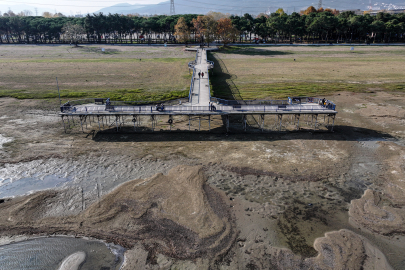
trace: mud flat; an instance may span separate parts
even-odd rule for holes
[[[49,269],[101,269],[105,268],[114,269],[118,269],[123,261],[123,249],[117,246],[107,245],[101,241],[62,236],[55,236],[43,237],[27,236],[25,237],[13,237],[9,238],[1,237],[1,243],[3,244],[0,248],[0,269],[30,269],[34,270]]]
[[[12,179],[13,183],[32,176],[40,181],[51,174],[70,179],[56,188],[0,201],[0,214],[6,218],[0,220],[0,234],[7,237],[18,235],[49,235],[56,233],[80,236],[89,236],[118,244],[128,248],[123,269],[157,269],[161,268],[196,269],[371,269],[405,269],[404,255],[405,251],[403,205],[405,150],[405,94],[372,90],[373,93],[356,94],[343,92],[329,98],[338,104],[339,112],[334,133],[301,132],[254,134],[180,134],[178,139],[172,135],[124,133],[120,134],[97,134],[96,138],[82,133],[64,133],[55,111],[45,109],[49,106],[36,101],[22,101],[6,98],[0,99],[2,136],[14,139],[4,144],[0,151],[0,179]],[[11,188],[8,181],[3,181],[0,190]]]

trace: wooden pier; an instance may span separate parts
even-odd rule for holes
[[[166,102],[162,108],[160,104],[139,104],[139,102],[120,102],[97,98],[72,101],[61,106],[59,113],[66,133],[74,127],[78,127],[84,132],[89,129],[105,130],[114,128],[118,131],[125,127],[131,127],[135,131],[148,131],[162,130],[175,131],[179,130],[174,127],[180,116],[183,122],[188,119],[188,125],[183,125],[183,130],[201,131],[202,122],[207,121],[204,130],[211,131],[211,121],[215,118],[220,118],[227,132],[240,130],[247,131],[249,127],[261,132],[274,131],[297,130],[304,126],[314,130],[322,129],[333,131],[335,117],[337,113],[335,104],[331,101],[308,97],[294,97],[287,100],[259,100],[248,101],[224,100],[216,98],[210,96],[209,77],[209,70],[215,64],[207,60],[206,51],[199,48],[196,53],[196,59],[189,63],[189,68],[193,70],[193,75],[191,80],[189,98]],[[191,129],[192,123],[195,119],[199,121],[198,129]],[[157,129],[157,124],[166,122],[165,129]],[[235,128],[235,123],[239,123],[239,128]]]

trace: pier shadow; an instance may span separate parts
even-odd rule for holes
[[[281,51],[274,51],[269,49],[265,49],[248,47],[230,47],[220,51],[221,53],[230,54],[246,55],[255,56],[272,56],[289,55],[293,54],[293,53]]]
[[[237,100],[241,104],[245,104],[242,97],[239,89],[236,85],[233,80],[237,78],[236,75],[230,74],[225,64],[219,55],[210,53],[207,55],[208,59],[214,62],[214,66],[213,75],[210,75],[211,85],[212,85],[214,97],[221,98],[229,100]],[[251,127],[259,126],[259,125],[255,118],[251,116],[247,116],[247,125]],[[223,116],[223,123],[225,126],[225,119]],[[232,118],[231,123],[235,122]]]
[[[210,131],[157,131],[153,132],[149,130],[141,132],[135,132],[130,128],[124,128],[117,132],[116,129],[112,129],[96,132],[92,139],[97,142],[181,142],[208,141],[269,141],[292,140],[320,140],[343,141],[397,141],[397,139],[389,134],[374,130],[363,128],[340,125],[336,125],[333,132],[326,131],[314,131],[307,129],[296,131],[288,131],[280,132],[274,131],[254,132],[232,131],[226,134],[224,128],[217,128]]]
[[[225,64],[218,54],[207,53],[207,59],[214,62],[214,68],[212,73],[210,73],[210,79],[212,87],[214,97],[229,100],[236,100],[243,101],[240,91],[232,79],[237,79],[236,75],[231,75],[228,70]]]

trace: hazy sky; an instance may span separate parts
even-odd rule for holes
[[[87,13],[91,13],[101,9],[102,8],[122,3],[135,4],[154,4],[166,1],[164,0],[117,0],[113,1],[109,0],[0,0],[0,5],[4,7],[5,6],[14,6],[27,5],[38,8],[38,10],[46,10],[50,12],[54,13],[55,11],[63,13],[66,15],[71,15],[71,13],[75,14],[79,12],[83,14]],[[34,12],[34,10],[31,11]]]

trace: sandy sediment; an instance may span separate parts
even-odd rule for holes
[[[306,262],[311,263],[314,269],[381,269],[392,270],[391,266],[387,262],[386,258],[382,252],[371,244],[367,239],[349,230],[342,230],[334,232],[326,233],[324,237],[316,239],[314,246],[319,253],[317,257],[305,260]]]
[[[359,199],[352,201],[349,212],[350,218],[350,222],[360,225],[369,230],[379,234],[388,235],[405,232],[405,208],[405,184],[402,179],[405,175],[405,152],[403,148],[393,143],[384,142],[380,148],[380,155],[386,158],[384,162],[387,169],[387,173],[381,181],[384,188],[382,193],[370,189],[366,190],[363,196]]]
[[[167,175],[159,174],[147,179],[141,179],[130,181],[120,186],[77,215],[50,217],[46,214],[63,205],[63,192],[51,191],[40,192],[24,197],[17,198],[0,204],[0,215],[7,218],[0,220],[0,230],[2,235],[29,234],[72,234],[106,240],[130,248],[141,241],[144,248],[149,251],[148,260],[154,262],[156,254],[161,253],[176,258],[195,258],[203,256],[210,258],[214,258],[228,249],[234,241],[236,234],[228,205],[224,203],[220,195],[205,184],[206,178],[201,167],[179,166],[169,171]],[[70,195],[70,190],[64,192]]]
[[[78,270],[81,265],[85,262],[86,258],[86,253],[82,251],[78,251],[70,255],[63,260],[58,270]]]
[[[326,233],[324,237],[316,239],[314,246],[318,253],[316,257],[305,258],[294,253],[288,249],[267,246],[262,243],[258,244],[250,244],[249,252],[250,256],[241,260],[240,264],[236,263],[231,267],[237,267],[248,266],[252,269],[323,269],[321,270],[346,269],[356,270],[365,269],[371,269],[390,270],[392,269],[383,253],[363,237],[349,230],[342,230]]]
[[[106,196],[98,203],[91,206],[84,214],[87,223],[103,222],[112,218],[128,220],[138,219],[144,215],[149,214],[155,219],[164,219],[171,220],[186,228],[188,228],[197,234],[201,238],[205,238],[219,233],[225,226],[226,221],[221,220],[214,212],[210,206],[203,189],[206,178],[201,169],[197,167],[179,166],[169,171],[168,175],[158,174],[149,179],[139,180],[135,180],[124,184]]]
[[[402,209],[383,205],[384,201],[384,197],[374,191],[367,189],[361,199],[352,201],[349,212],[351,222],[362,226],[374,232],[386,235],[394,233],[403,233],[405,229],[403,225],[405,221],[405,211]]]

